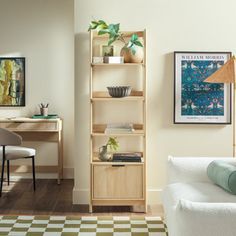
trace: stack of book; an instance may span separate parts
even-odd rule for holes
[[[121,134],[126,133],[130,133],[134,132],[133,124],[107,124],[107,126],[105,130],[105,134],[113,134],[120,133],[118,134],[123,133]]]
[[[113,153],[113,157],[112,161],[115,162],[141,162],[141,153],[115,153],[114,155]]]

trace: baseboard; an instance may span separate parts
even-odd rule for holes
[[[73,191],[73,204],[89,204],[89,202],[90,194],[89,189],[78,189],[74,188]]]
[[[162,202],[161,198],[162,190],[163,189],[148,189],[147,192],[148,205],[152,205],[161,204]]]
[[[73,204],[89,204],[89,198],[90,194],[89,193],[89,189],[78,189],[74,188],[73,191]],[[148,205],[156,205],[161,203],[161,197],[162,189],[148,189],[147,192]]]
[[[74,179],[74,168],[69,167],[65,167],[64,169],[63,167],[63,178],[66,179]],[[57,179],[57,174],[55,173],[37,173],[37,170],[36,172],[36,178],[39,179]],[[11,178],[16,179],[14,180],[28,178],[32,178],[32,174],[30,173],[13,173],[15,172],[11,173]]]
[[[63,178],[66,179],[74,179],[74,168],[70,167],[64,167],[63,170]]]

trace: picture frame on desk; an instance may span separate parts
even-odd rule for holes
[[[231,124],[231,96],[232,91],[230,84],[217,84],[203,82],[204,80],[212,74],[224,64],[231,56],[231,52],[194,52],[178,51],[174,53],[174,124],[223,124],[221,125]]]
[[[25,57],[0,57],[0,106],[3,107],[24,107],[25,105]]]

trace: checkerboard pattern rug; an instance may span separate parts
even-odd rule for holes
[[[65,216],[0,216],[0,235],[29,236],[168,236],[166,225],[163,222],[160,217],[133,217],[115,216],[105,217],[103,216],[99,217],[89,216],[81,217],[71,216],[73,217]]]

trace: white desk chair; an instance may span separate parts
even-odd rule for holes
[[[10,178],[10,161],[13,160],[22,159],[26,159],[31,158],[32,160],[33,186],[35,192],[36,187],[35,182],[35,163],[34,159],[36,152],[36,150],[34,149],[23,147],[18,146],[21,145],[22,141],[22,137],[19,135],[6,129],[0,128],[0,144],[1,148],[0,153],[0,160],[2,160],[2,164],[0,190],[0,196],[1,198],[2,190],[4,173],[5,161],[7,161],[7,178],[8,184],[9,186]]]

